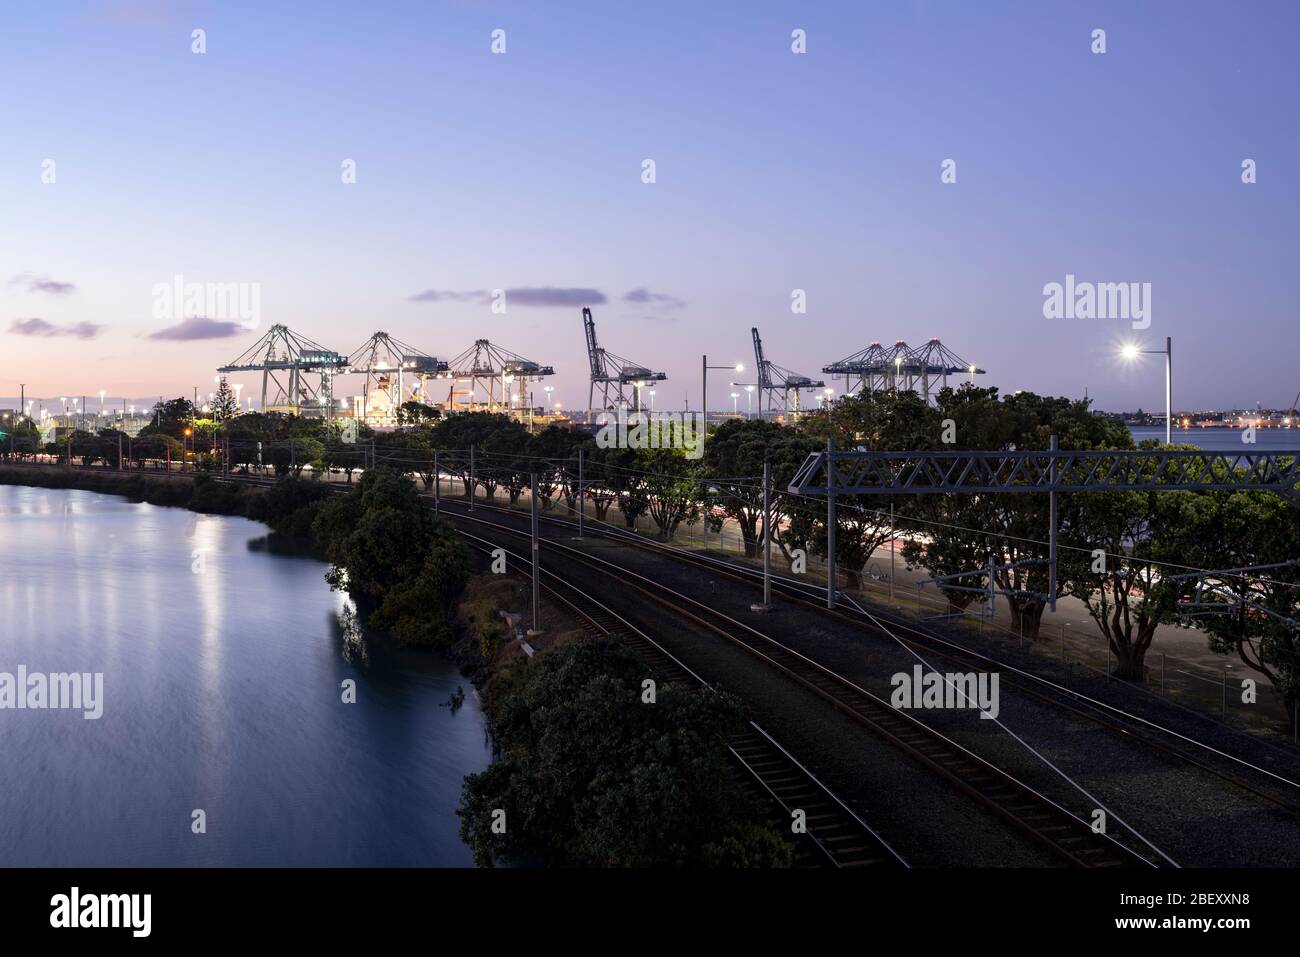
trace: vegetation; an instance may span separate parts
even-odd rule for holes
[[[389,468],[370,469],[347,495],[332,497],[321,504],[312,526],[313,535],[332,566],[327,578],[332,588],[345,590],[374,609],[370,624],[390,631],[400,641],[413,645],[447,647],[451,641],[450,617],[454,600],[469,576],[468,553],[462,541],[449,526],[433,519],[409,478]]]
[[[771,867],[791,864],[791,849],[772,831],[757,822],[757,813],[731,776],[724,736],[742,720],[736,700],[708,692],[661,684],[654,703],[643,703],[644,665],[626,648],[609,640],[583,639],[561,644],[533,658],[514,658],[488,685],[489,726],[500,751],[497,760],[483,772],[466,778],[460,807],[461,833],[481,867],[513,861],[558,866],[663,867]],[[504,811],[504,833],[493,832],[498,810]]]

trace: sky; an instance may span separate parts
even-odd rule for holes
[[[698,407],[701,362],[754,365],[749,328],[759,326],[770,358],[805,375],[876,342],[941,340],[987,372],[980,383],[1078,397],[1112,410],[1163,406],[1162,360],[1117,361],[1121,342],[1157,349],[1172,335],[1176,408],[1289,406],[1300,384],[1295,347],[1297,182],[1300,4],[1288,2],[940,2],[925,0],[652,2],[204,2],[197,0],[52,1],[0,7],[0,395],[170,396],[211,390],[214,373],[276,322],[345,355],[382,329],[439,358],[455,357],[480,337],[556,369],[554,398],[583,409],[588,389],[580,306],[592,306],[602,346],[670,377],[658,387],[658,408]],[[1070,277],[1093,283],[1150,283],[1148,327],[1124,318],[1048,318],[1043,287]],[[160,293],[180,277],[187,283],[237,283],[258,309],[198,315]],[[724,371],[708,387],[713,408],[729,403]],[[492,312],[491,290],[506,290],[504,315]],[[792,31],[804,30],[806,52],[794,53]],[[1254,160],[1255,183],[1243,183],[1243,160]]]

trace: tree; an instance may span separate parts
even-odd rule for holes
[[[532,469],[536,474],[541,508],[547,511],[551,509],[557,489],[562,488],[571,510],[576,496],[576,451],[589,438],[573,430],[552,425],[530,437],[527,443],[527,453]]]
[[[1191,494],[1148,491],[1094,492],[1077,496],[1078,519],[1069,549],[1058,558],[1058,579],[1069,592],[1082,601],[1106,638],[1116,661],[1115,675],[1140,681],[1145,676],[1144,660],[1159,623],[1174,621],[1176,591],[1162,575],[1155,561],[1166,552],[1161,541],[1169,515],[1165,496]]]
[[[759,822],[759,813],[730,775],[725,735],[743,722],[736,700],[703,690],[660,685],[654,705],[641,703],[645,665],[622,645],[610,640],[585,639],[562,643],[530,659],[518,658],[487,688],[491,733],[500,755],[486,771],[466,777],[460,805],[461,834],[482,867],[519,860],[557,866],[587,865],[620,867],[789,866],[790,847]],[[497,809],[507,815],[504,833],[493,833]]]
[[[142,428],[139,434],[144,436],[157,434],[169,436],[178,440],[182,438],[185,429],[191,426],[195,418],[195,408],[189,400],[182,397],[168,401],[156,403],[153,409],[153,419]]]
[[[219,381],[218,388],[211,403],[211,407],[214,420],[218,422],[226,422],[238,416],[239,408],[234,392],[230,387],[224,375]]]
[[[413,399],[402,403],[397,410],[396,417],[399,425],[418,425],[433,422],[441,417],[441,412],[437,408]]]
[[[350,493],[323,501],[311,528],[331,568],[326,577],[332,588],[347,591],[373,609],[372,623],[391,632],[400,641],[421,644],[446,644],[450,635],[448,622],[453,600],[466,581],[469,567],[465,546],[452,529],[432,519],[410,479],[392,469],[381,467],[367,470]]]
[[[808,417],[800,427],[824,449],[827,439],[833,439],[837,449],[861,449],[871,451],[907,451],[932,449],[940,445],[942,425],[938,415],[916,392],[876,391],[845,398],[823,414]],[[887,521],[891,497],[879,495],[837,495],[836,563],[857,584],[861,584],[862,572],[876,549],[896,533]],[[802,501],[790,509],[788,538],[825,555],[828,549],[825,505]]]
[[[635,476],[636,488],[644,497],[645,509],[658,529],[660,538],[665,541],[673,540],[681,523],[694,524],[701,515],[701,503],[704,498],[704,487],[700,480],[701,470],[697,462],[686,458],[685,451],[669,442],[669,447],[638,450],[636,458],[639,475]]]
[[[818,450],[815,441],[783,426],[765,420],[728,420],[707,441],[704,459],[704,477],[712,500],[739,526],[746,556],[752,558],[759,555],[762,538],[763,493],[762,478],[765,460],[773,465],[773,481],[769,499],[774,524],[773,539],[777,540],[787,505],[792,498],[787,489],[797,469],[810,453]]]
[[[1300,567],[1284,564],[1300,558],[1300,511],[1276,494],[1259,490],[1237,490],[1228,492],[1178,494],[1170,520],[1174,536],[1168,550],[1177,554],[1178,563],[1208,569],[1277,565],[1281,567],[1208,579],[1202,601],[1238,605],[1197,619],[1207,634],[1210,648],[1219,654],[1234,655],[1251,669],[1265,676],[1281,695],[1292,720],[1300,700],[1300,629],[1290,622],[1300,621]],[[1189,601],[1195,596],[1195,581],[1183,581],[1180,597]]]

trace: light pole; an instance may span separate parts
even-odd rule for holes
[[[726,370],[738,372],[743,372],[743,364],[737,363],[733,366],[709,366],[707,360],[707,355],[702,355],[702,425],[700,442],[702,451],[705,436],[707,432],[707,372],[712,369],[719,370]]]
[[[729,394],[733,400],[733,416],[738,415],[738,401],[739,393],[733,392]]]
[[[656,390],[650,389],[648,393],[650,398],[650,409],[653,414],[654,409],[654,405]]]
[[[1144,350],[1139,348],[1137,344],[1130,343],[1122,346],[1120,350],[1121,357],[1128,361],[1133,361],[1145,354],[1163,354],[1166,359],[1165,395],[1166,403],[1166,436],[1165,441],[1167,445],[1172,443],[1172,338],[1167,336],[1165,350]]]
[[[755,387],[753,384],[745,386],[747,401],[747,416],[752,418],[752,399]]]

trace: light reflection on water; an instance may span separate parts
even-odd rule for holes
[[[283,551],[261,525],[239,518],[198,515],[85,492],[0,486],[0,670],[104,672],[104,717],[93,722],[72,711],[0,710],[0,865],[470,865],[454,813],[462,778],[489,763],[483,717],[472,695],[458,711],[442,706],[465,680],[442,658],[392,647],[349,623],[349,602],[324,584],[324,563]],[[207,834],[190,833],[191,810],[207,811]],[[340,702],[345,677],[357,682],[357,704]]]

